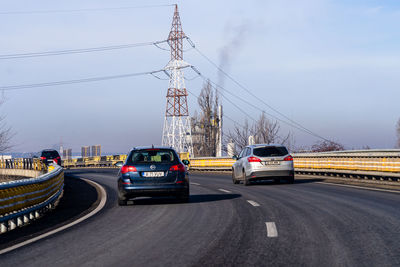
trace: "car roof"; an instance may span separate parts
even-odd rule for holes
[[[153,146],[141,146],[133,147],[132,150],[136,150],[149,149],[168,149],[175,150],[171,147],[165,146],[155,146],[151,145]]]
[[[280,144],[256,144],[252,145],[247,146],[253,148],[260,147],[285,147],[284,145]]]
[[[57,150],[53,149],[44,149],[40,152],[54,152],[52,151],[59,152]]]

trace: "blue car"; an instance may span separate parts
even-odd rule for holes
[[[120,167],[118,175],[118,204],[122,206],[126,205],[128,200],[136,197],[147,196],[176,196],[182,202],[189,202],[189,183],[186,166],[190,163],[187,160],[181,161],[175,150],[169,147],[135,147],[129,154],[125,162],[118,162],[114,165]]]

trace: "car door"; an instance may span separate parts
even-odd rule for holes
[[[244,153],[242,160],[242,170],[245,170],[246,175],[247,175],[248,169],[248,157],[250,154],[251,148],[247,147]]]
[[[238,163],[238,168],[237,173],[238,177],[242,178],[242,171],[245,167],[247,161],[248,151],[249,153],[249,149],[247,146],[242,152],[242,154]]]
[[[242,174],[241,173],[240,161],[242,157],[245,150],[245,148],[239,153],[238,158],[236,161],[233,166],[234,171],[234,175],[236,179],[238,177]]]

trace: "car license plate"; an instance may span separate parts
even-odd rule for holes
[[[265,163],[265,165],[280,165],[280,162],[278,161],[268,161],[263,163]]]
[[[146,177],[160,177],[164,176],[164,172],[143,172],[143,176]]]

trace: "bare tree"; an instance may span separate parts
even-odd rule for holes
[[[244,125],[242,126],[235,125],[232,131],[230,130],[227,135],[227,139],[234,143],[235,145],[235,149],[236,151],[240,151],[245,147],[248,145],[248,139],[250,135],[253,135],[253,131],[249,125],[247,120],[246,118]]]
[[[254,132],[255,142],[258,143],[263,143],[267,144],[276,143],[286,144],[288,141],[290,136],[290,132],[284,137],[283,137],[279,134],[280,132],[280,126],[278,122],[276,121],[270,121],[265,115],[265,113],[262,113],[257,121],[254,126]]]
[[[250,135],[254,136],[255,143],[262,143],[267,144],[276,143],[283,144],[287,145],[289,141],[291,135],[289,132],[286,136],[282,137],[280,133],[280,124],[276,121],[270,121],[263,112],[257,121],[253,125],[249,126],[247,119],[242,127],[236,125],[227,135],[227,139],[232,141],[235,145],[235,146],[239,151],[248,145],[248,139]]]
[[[12,147],[11,142],[10,144],[11,139],[13,136],[13,134],[10,127],[5,123],[5,118],[4,116],[0,116],[0,153],[2,153],[6,151]],[[0,101],[0,107],[4,102],[4,96],[2,96],[2,98]]]
[[[196,156],[215,156],[216,152],[216,139],[218,123],[217,120],[217,113],[218,98],[216,93],[211,85],[210,81],[207,81],[204,85],[198,98],[198,102],[200,109],[200,115],[192,117],[192,136],[193,142],[194,152]]]
[[[400,118],[397,123],[396,131],[397,135],[397,148],[400,148]]]
[[[335,151],[339,151],[344,150],[344,146],[341,144],[333,141],[329,141],[325,140],[323,141],[319,141],[313,145],[312,144],[311,151],[314,152],[322,152]]]

